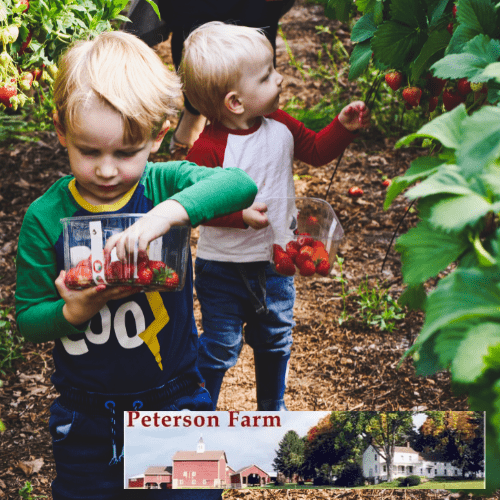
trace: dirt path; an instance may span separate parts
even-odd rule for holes
[[[352,321],[340,326],[338,320],[342,307],[340,283],[332,278],[297,280],[296,324],[286,403],[290,410],[356,410],[467,409],[466,402],[451,395],[448,375],[443,373],[429,378],[416,378],[410,361],[405,361],[400,369],[396,367],[406,348],[414,341],[422,323],[422,316],[414,312],[398,323],[393,333],[381,332]],[[412,149],[402,150],[397,159],[393,147],[394,141],[368,131],[348,148],[334,180],[328,199],[341,221],[347,235],[338,253],[345,259],[344,275],[350,289],[355,289],[367,276],[371,287],[380,281],[397,298],[402,290],[399,258],[393,249],[382,273],[381,266],[389,242],[406,206],[404,199],[399,199],[387,213],[382,208],[386,189],[381,185],[381,172],[391,178],[404,172],[418,152]],[[34,494],[50,496],[50,483],[55,475],[47,429],[50,404],[56,395],[50,381],[52,370],[51,345],[27,345],[24,350],[25,359],[17,363],[14,373],[2,376],[3,385],[0,389],[0,418],[8,429],[0,435],[0,499],[17,499],[19,490],[29,479],[34,489]],[[47,134],[39,142],[17,144],[12,147],[0,146],[0,296],[3,308],[14,304],[15,272],[13,262],[21,222],[28,205],[42,193],[59,177],[69,172],[65,153],[58,145],[54,134]],[[300,1],[282,20],[282,26],[295,57],[306,65],[314,66],[321,39],[316,34],[315,25],[322,24],[338,30],[340,24],[324,19],[323,8]],[[238,364],[226,374],[219,402],[219,410],[256,410],[252,351],[245,345]],[[312,106],[329,90],[329,84],[302,78],[299,72],[290,66],[284,43],[278,40],[278,70],[285,75],[282,105],[293,95]],[[292,498],[296,499],[337,498],[403,498],[403,492],[325,492],[314,490],[291,495],[286,492],[229,492],[226,498]],[[297,162],[296,171],[301,177],[296,184],[297,195],[324,198],[336,162],[322,168],[313,168]],[[344,91],[340,98],[346,104],[359,96],[354,85],[342,80]],[[363,197],[354,201],[347,196],[347,190],[354,183],[366,191]],[[442,493],[408,492],[404,498],[443,498]],[[349,46],[349,39],[345,27],[340,26],[339,37]],[[399,231],[404,233],[416,220],[411,215]],[[353,315],[356,305],[352,299],[348,303],[348,312]],[[159,48],[168,61],[168,43]],[[199,328],[199,306],[196,301],[196,316]],[[193,237],[193,253],[196,241],[196,230]]]

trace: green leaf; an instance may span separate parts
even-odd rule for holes
[[[471,29],[463,25],[459,25],[455,27],[449,45],[445,51],[445,55],[462,53],[465,46],[467,42],[468,42],[476,36],[480,34],[480,32]]]
[[[408,0],[391,0],[390,7],[391,20],[399,22],[413,28],[427,29],[426,8],[421,0],[413,0],[409,3]]]
[[[438,4],[436,6],[432,12],[429,27],[432,28],[436,27],[444,13],[449,2],[449,0],[439,0]]]
[[[356,44],[351,54],[350,61],[350,68],[348,76],[348,80],[352,81],[358,78],[369,66],[372,52],[370,45],[370,40]]]
[[[413,82],[417,81],[424,70],[427,69],[430,60],[437,54],[441,52],[443,53],[449,42],[451,37],[447,30],[439,30],[431,32],[417,58],[410,65],[412,73],[411,74],[411,78]]]
[[[484,77],[490,79],[494,78],[497,82],[500,82],[500,61],[495,63],[490,64],[483,70],[482,75]]]
[[[395,21],[385,21],[378,27],[377,31],[373,37],[371,45],[376,58],[388,66],[396,68],[403,67],[416,57],[422,48],[427,38],[427,34],[422,30],[418,30]]]
[[[410,286],[417,285],[436,275],[457,259],[469,247],[469,242],[463,237],[437,230],[423,219],[417,226],[398,238],[395,248],[401,254],[402,266],[402,273],[406,284]]]
[[[489,106],[485,106],[469,117],[464,122],[461,147],[457,150],[457,164],[460,168],[463,175],[467,178],[478,175],[487,164],[500,156],[500,109]]]
[[[431,209],[431,215],[428,221],[433,225],[447,231],[461,232],[466,226],[473,226],[479,222],[488,212],[492,210],[492,205],[482,197],[476,194],[472,194],[464,196],[454,196],[443,200],[435,204]]]
[[[352,30],[351,37],[352,42],[362,42],[371,38],[375,34],[377,27],[374,22],[373,13],[369,13],[361,17],[356,23]]]
[[[467,339],[468,329],[459,329],[448,328],[441,330],[430,340],[427,343],[431,345],[438,356],[441,365],[441,369],[448,369],[455,358],[460,345],[463,340]]]
[[[496,22],[498,18],[495,9],[495,5],[489,0],[461,0],[458,2],[457,15],[457,19],[460,24],[484,34],[488,35],[493,38],[500,34]]]
[[[434,335],[440,330],[446,328],[460,328],[472,323],[500,320],[500,290],[496,282],[478,269],[458,269],[446,277],[440,280],[435,290],[428,296],[426,308],[426,319],[420,334],[411,350],[417,350]]]
[[[424,137],[432,138],[438,140],[444,147],[455,149],[459,149],[462,138],[462,122],[467,116],[465,106],[461,104],[448,113],[444,113],[422,127],[415,133],[404,137],[397,142],[395,146],[397,148],[403,145],[408,145],[417,138]]]
[[[488,358],[489,353],[495,348],[498,353],[500,346],[500,323],[496,323],[486,322],[472,328],[467,332],[467,336],[460,344],[452,363],[451,372],[454,380],[463,383],[471,383],[477,380],[488,368]],[[495,364],[498,366],[498,359]]]
[[[416,186],[409,190],[406,194],[407,198],[412,199],[422,198],[438,194],[467,195],[475,193],[470,188],[466,180],[459,172],[459,168],[455,165],[444,165],[433,175],[429,177]]]
[[[375,9],[377,2],[377,0],[357,0],[356,5],[357,9],[362,13],[366,13]]]
[[[416,286],[408,286],[401,295],[398,300],[398,304],[402,307],[406,306],[410,310],[423,310],[425,306],[425,302],[427,297],[423,283]]]
[[[410,185],[417,181],[430,176],[438,171],[439,167],[445,163],[440,159],[435,157],[419,157],[411,163],[410,167],[403,176],[394,178],[387,191],[386,198],[384,204],[384,209],[387,210],[394,199]]]
[[[348,22],[350,18],[350,13],[353,5],[351,0],[329,0],[325,8],[325,14],[328,18],[332,19],[336,19],[342,22]]]

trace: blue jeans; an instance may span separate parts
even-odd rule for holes
[[[255,353],[272,353],[286,357],[290,355],[292,342],[293,314],[295,291],[293,278],[276,274],[269,263],[249,263],[243,265],[251,290],[267,308],[267,313],[257,314],[250,293],[234,263],[211,261],[197,258],[195,262],[195,285],[197,296],[201,306],[203,333],[200,337],[198,355],[198,366],[202,374],[208,370],[224,372],[236,364],[243,344],[242,330],[245,323],[245,340]],[[265,300],[258,276],[260,268],[265,275]]]
[[[120,404],[119,399],[104,395],[98,395],[93,399],[103,398],[117,401],[117,406],[100,404],[94,406],[82,397],[72,397],[70,393],[55,400],[50,410],[49,429],[52,437],[57,476],[52,485],[53,500],[120,500],[124,499],[193,500],[220,500],[222,490],[124,490],[124,473],[123,460],[117,460],[123,448],[123,411],[135,409],[166,411],[175,411],[185,409],[196,411],[211,411],[213,406],[207,391],[194,382],[190,382],[174,392],[173,397],[165,399],[158,406],[146,405],[134,408],[131,404]],[[141,394],[120,396],[133,401],[144,399]]]

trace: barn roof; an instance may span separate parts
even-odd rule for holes
[[[174,455],[172,459],[174,461],[208,461],[218,460],[223,457],[227,460],[224,451],[220,450],[214,451],[206,451],[201,453],[194,451],[177,451]]]
[[[234,474],[239,474],[250,468],[255,467],[261,471],[265,474],[269,476],[269,474],[260,467],[254,464],[251,464],[251,465],[243,467],[234,472]]]
[[[151,466],[146,469],[145,474],[146,475],[157,475],[172,474],[172,467],[170,466]]]
[[[406,453],[414,454],[418,455],[420,453],[407,446],[395,446],[395,452]],[[371,445],[367,447],[367,451],[368,450],[370,446],[371,446],[380,450],[380,447],[376,447],[376,446]]]

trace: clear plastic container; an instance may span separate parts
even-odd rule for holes
[[[105,244],[110,237],[127,229],[142,217],[157,217],[144,214],[114,214],[93,216],[73,217],[61,219],[64,230],[64,266],[66,273],[66,285],[72,289],[81,289],[91,287],[101,283],[111,286],[131,285],[145,291],[179,291],[184,287],[189,254],[191,226],[173,226],[167,234],[150,242],[145,255],[140,255],[136,252],[129,254],[124,262],[118,260],[115,248],[106,259],[103,251]]]
[[[297,198],[276,198],[264,200],[268,207],[268,216],[273,236],[270,252],[270,259],[278,273],[289,276],[300,276],[309,277],[328,276],[334,263],[338,248],[344,236],[344,231],[331,205],[325,201],[317,198],[301,197]]]

